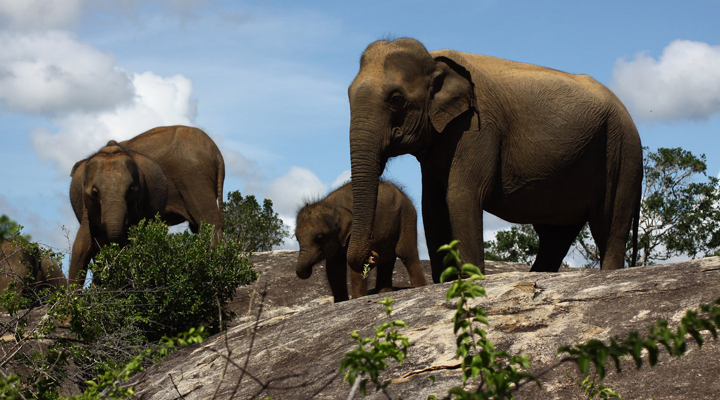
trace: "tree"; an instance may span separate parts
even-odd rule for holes
[[[681,148],[660,148],[655,152],[647,153],[644,162],[644,180],[640,214],[637,265],[650,265],[676,257],[683,256],[693,258],[715,254],[720,248],[720,184],[718,178],[707,175],[706,155],[697,156]],[[512,227],[510,231],[499,231],[495,242],[486,243],[486,249],[492,249],[494,253],[503,257],[504,253],[498,252],[515,243],[514,251],[522,252],[516,257],[521,260],[537,255],[537,248],[530,245],[532,238],[516,236],[521,232],[538,239],[536,235],[529,225],[521,228]],[[586,260],[585,267],[599,267],[599,254],[586,224],[573,245],[575,250]],[[625,261],[630,264],[632,253],[632,238],[629,237]],[[514,240],[513,244],[503,243],[507,240]]]
[[[262,209],[253,194],[243,197],[239,191],[228,192],[228,199],[224,207],[224,237],[242,244],[243,251],[269,251],[274,246],[279,245],[288,234],[286,227],[283,222],[273,210],[271,200],[264,199]]]
[[[23,227],[3,213],[0,217],[0,241],[7,239],[19,239],[24,242],[30,241],[30,235],[21,235],[20,232]]]
[[[539,244],[539,238],[531,225],[521,225],[517,226],[513,226],[508,230],[498,231],[494,241],[485,241],[485,259],[492,261],[499,261],[518,262],[532,265],[538,252]]]

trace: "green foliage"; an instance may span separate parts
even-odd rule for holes
[[[14,220],[10,219],[7,215],[3,214],[0,217],[0,243],[5,239],[12,239],[19,240],[23,242],[26,242],[30,240],[30,235],[21,235],[20,232],[24,226],[18,224]]]
[[[129,230],[127,245],[122,248],[115,244],[103,248],[98,255],[93,270],[99,280],[99,285],[86,291],[104,305],[114,304],[112,312],[97,316],[90,325],[96,328],[84,328],[85,332],[110,326],[136,326],[150,338],[159,337],[167,333],[184,331],[196,326],[205,325],[216,331],[221,328],[223,317],[221,310],[233,296],[237,287],[252,282],[256,277],[246,257],[241,255],[242,251],[240,244],[228,240],[213,247],[213,226],[204,223],[197,234],[186,232],[168,235],[166,225],[157,217],[155,221],[143,221]],[[73,315],[87,327],[89,316]],[[93,309],[90,303],[77,313]]]
[[[701,305],[699,311],[688,310],[677,328],[673,331],[665,320],[658,320],[654,326],[648,328],[648,336],[642,337],[636,332],[632,332],[623,340],[612,338],[609,346],[598,340],[591,340],[582,344],[571,346],[563,346],[558,349],[558,354],[568,354],[576,363],[583,374],[588,374],[590,364],[594,365],[600,380],[604,378],[606,372],[605,367],[609,359],[613,361],[617,372],[621,372],[620,359],[624,356],[630,356],[635,362],[638,369],[642,366],[642,351],[647,350],[649,363],[652,367],[657,364],[660,350],[659,344],[667,350],[671,356],[682,356],[687,349],[685,336],[690,335],[700,347],[704,344],[704,340],[700,332],[707,329],[716,340],[720,326],[720,298],[713,305]]]
[[[645,181],[641,211],[642,218],[640,227],[639,244],[641,252],[640,265],[664,260],[683,254],[692,258],[712,252],[720,247],[720,191],[717,178],[706,174],[707,168],[705,154],[698,157],[680,148],[661,148],[655,153],[649,153],[645,160]],[[699,176],[706,177],[705,181],[700,181]]]
[[[565,374],[574,381],[578,386],[584,390],[584,393],[587,399],[592,400],[599,396],[600,399],[621,398],[621,396],[613,390],[601,384],[597,383],[596,379],[589,376],[590,375],[586,376],[584,380],[580,381],[581,380],[573,378],[567,373]]]
[[[462,263],[457,246],[459,242],[456,240],[442,247],[437,251],[447,251],[444,260],[445,265],[462,265],[459,269],[453,266],[446,268],[439,279],[443,282],[452,277],[458,277],[447,290],[447,300],[458,299],[456,311],[453,318],[454,332],[457,337],[456,357],[462,360],[461,365],[463,386],[450,389],[449,394],[454,395],[456,399],[497,399],[512,398],[511,392],[523,380],[535,380],[531,373],[519,371],[517,367],[528,369],[531,361],[524,355],[511,355],[505,351],[497,350],[483,329],[479,328],[478,324],[488,324],[486,312],[479,306],[471,306],[468,300],[486,296],[484,288],[474,282],[485,278],[476,266]],[[477,385],[475,391],[469,392],[463,388],[471,377]]]
[[[228,200],[224,205],[224,234],[226,238],[242,244],[243,250],[247,252],[264,251],[271,251],[273,246],[279,245],[288,234],[285,226],[277,213],[273,212],[271,200],[265,199],[261,208],[254,195],[250,195],[243,197],[239,191],[228,192]]]
[[[508,230],[498,231],[494,241],[487,241],[484,243],[485,251],[485,259],[492,261],[502,261],[523,263],[532,265],[538,252],[539,246],[539,238],[531,225],[521,225],[517,226],[513,226]]]
[[[23,399],[21,391],[19,387],[21,377],[15,374],[11,374],[6,377],[4,375],[0,377],[0,399],[13,400],[18,400]]]
[[[237,286],[251,282],[256,276],[237,242],[228,241],[212,246],[214,236],[211,226],[203,224],[198,234],[183,233],[167,235],[167,226],[157,219],[130,228],[128,244],[124,247],[110,246],[103,248],[92,267],[97,279],[91,287],[81,290],[73,284],[68,288],[38,292],[29,306],[46,308],[46,316],[38,321],[28,322],[29,310],[20,310],[17,295],[1,296],[0,305],[13,311],[14,320],[0,325],[2,336],[11,333],[15,339],[9,345],[18,350],[0,361],[10,371],[25,371],[21,379],[11,382],[25,398],[58,399],[58,387],[66,380],[71,380],[88,389],[84,398],[126,398],[133,394],[117,386],[132,373],[163,356],[174,346],[192,342],[191,336],[206,329],[216,332],[221,328],[225,317],[223,307],[232,298]],[[171,341],[163,337],[189,330],[193,332]],[[159,350],[155,345],[160,339],[163,344]],[[192,331],[195,326],[205,326],[201,330]],[[61,325],[68,329],[57,329]]]
[[[346,354],[341,362],[340,373],[346,372],[343,379],[353,385],[358,378],[362,379],[360,383],[361,394],[366,395],[366,384],[371,381],[377,390],[383,389],[389,385],[389,381],[379,382],[379,374],[386,369],[387,365],[386,359],[393,358],[401,365],[407,354],[407,350],[410,345],[408,338],[398,332],[397,327],[409,328],[403,320],[391,320],[392,304],[395,300],[390,299],[386,296],[384,300],[377,302],[385,306],[385,310],[388,321],[375,328],[375,337],[361,337],[356,329],[350,336],[357,342],[358,346]]]
[[[90,400],[113,399],[131,399],[134,395],[134,388],[130,386],[121,387],[122,383],[127,381],[133,374],[144,370],[143,365],[143,360],[150,358],[155,355],[165,357],[174,349],[197,343],[201,343],[206,334],[203,327],[184,332],[173,338],[163,337],[159,345],[151,348],[144,349],[140,354],[133,357],[123,366],[117,369],[105,371],[96,380],[88,381],[86,389],[82,395],[67,397],[62,397],[63,400]]]

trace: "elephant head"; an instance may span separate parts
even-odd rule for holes
[[[422,162],[423,154],[433,140],[433,135],[441,134],[450,122],[474,109],[474,97],[473,85],[467,70],[450,59],[443,57],[433,58],[421,43],[412,39],[400,39],[393,42],[381,41],[371,43],[362,55],[359,73],[350,86],[348,91],[351,110],[350,141],[353,190],[353,215],[352,232],[347,254],[350,268],[359,273],[369,256],[376,209],[379,178],[383,171],[388,158],[403,154],[413,154]]]
[[[157,163],[140,153],[126,149],[113,140],[93,156],[76,164],[72,174],[74,178],[71,187],[72,204],[81,203],[87,215],[91,235],[101,245],[112,243],[124,244],[128,227],[137,223],[143,218],[152,218],[155,214],[164,210],[167,197],[167,180]],[[82,167],[82,171],[74,170]]]
[[[306,205],[298,212],[295,235],[300,245],[300,249],[296,269],[297,276],[302,279],[307,279],[311,276],[313,266],[319,262],[342,252],[344,254],[349,239],[352,216],[350,210],[342,207],[331,207],[322,203]]]

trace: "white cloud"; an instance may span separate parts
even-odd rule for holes
[[[264,197],[273,200],[273,209],[281,215],[290,216],[293,220],[297,210],[302,204],[306,200],[318,198],[326,195],[327,191],[327,187],[313,172],[308,169],[295,166],[291,166],[289,170],[285,175],[270,182],[264,190]]]
[[[76,22],[81,14],[83,0],[0,0],[0,26],[6,25],[12,29],[20,30],[39,29],[55,29],[65,27]]]
[[[343,185],[351,180],[351,171],[349,170],[345,170],[332,182],[330,186],[331,190],[333,190],[337,189]]]
[[[67,32],[51,31],[40,34],[31,34],[27,35],[4,33],[0,37],[0,98],[8,108],[31,114],[55,115],[78,111],[93,111],[110,108],[116,105],[131,101],[134,93],[130,75],[115,66],[115,57],[100,51],[87,44],[77,42]]]
[[[84,158],[101,147],[110,140],[126,140],[156,126],[171,125],[191,125],[196,113],[196,103],[191,99],[192,81],[181,75],[162,77],[149,72],[133,75],[132,82],[136,95],[129,104],[122,104],[111,110],[91,113],[87,112],[78,112],[57,118],[53,122],[60,127],[59,132],[51,133],[44,129],[37,129],[30,133],[30,137],[33,147],[42,158],[55,161],[63,171],[69,173],[75,162]]]
[[[634,118],[653,120],[706,119],[720,111],[720,46],[712,46],[706,43],[686,40],[675,40],[666,47],[658,61],[645,53],[638,53],[633,60],[628,61],[624,58],[619,59],[614,67],[612,88],[628,108]]]

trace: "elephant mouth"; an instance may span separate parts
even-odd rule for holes
[[[312,274],[312,266],[308,266],[310,267],[302,268],[297,268],[296,271],[296,275],[301,279],[308,279]]]

